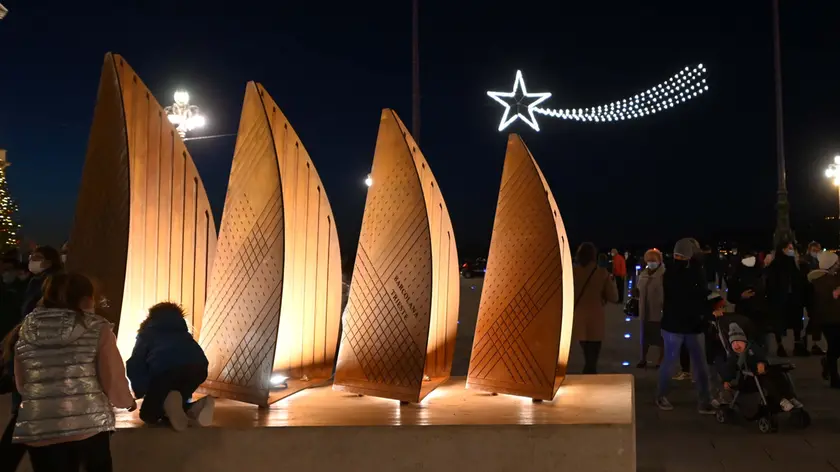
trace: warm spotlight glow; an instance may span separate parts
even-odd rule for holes
[[[270,382],[272,386],[279,386],[285,384],[288,379],[287,377],[279,374],[275,374],[270,377]]]
[[[369,173],[364,182],[367,187],[371,187],[373,184],[373,180],[370,174]]]

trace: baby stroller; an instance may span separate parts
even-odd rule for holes
[[[779,399],[769,397],[767,390],[762,386],[758,374],[745,367],[740,369],[734,381],[730,383],[733,393],[731,399],[725,402],[721,402],[716,414],[716,420],[720,423],[732,423],[736,421],[739,415],[748,421],[755,421],[761,433],[775,433],[778,429],[778,421],[777,416],[784,411],[779,403]],[[789,412],[791,422],[799,428],[807,428],[811,422],[810,415],[800,403]],[[788,383],[789,388],[793,392],[793,384],[788,373],[796,369],[793,364],[787,363],[770,365],[768,362],[767,369],[773,369],[783,377]],[[738,355],[732,351],[727,335],[723,333],[719,321],[715,320],[713,324],[727,356]],[[758,395],[758,407],[744,408],[744,397]],[[746,413],[755,408],[755,414]]]

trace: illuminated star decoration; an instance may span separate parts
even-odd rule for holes
[[[524,81],[521,71],[517,70],[513,90],[510,92],[486,92],[489,96],[505,107],[505,110],[499,126],[500,132],[518,118],[525,122],[535,130],[539,132],[539,127],[534,115],[535,107],[544,101],[551,97],[551,93],[528,93]],[[532,98],[536,99],[527,105],[527,111],[528,117],[522,114],[521,108],[524,100]],[[515,114],[511,116],[511,105],[509,101],[513,103],[516,108]],[[517,98],[517,92],[521,89],[521,98]]]
[[[499,129],[503,130],[519,117],[538,132],[539,128],[533,113],[562,119],[582,121],[609,122],[633,119],[655,114],[697,97],[707,91],[706,76],[707,71],[702,63],[693,68],[686,67],[669,79],[634,96],[601,105],[575,109],[557,109],[543,108],[536,106],[550,97],[550,93],[530,94],[526,92],[521,71],[517,71],[513,93],[487,92],[490,97],[506,107]],[[509,119],[510,105],[499,97],[514,97],[520,84],[524,98],[540,97],[526,108],[531,120],[519,112]],[[516,101],[516,105],[520,106],[520,101]]]

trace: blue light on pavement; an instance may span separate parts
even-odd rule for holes
[[[622,362],[622,366],[626,366],[625,367],[630,365],[631,364],[627,361],[623,361],[625,362]]]
[[[631,335],[630,333],[625,333],[624,336],[625,339],[630,339]]]
[[[630,322],[631,320],[631,318],[630,317],[626,317],[625,320],[626,322]]]

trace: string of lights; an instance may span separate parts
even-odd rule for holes
[[[636,95],[609,103],[581,109],[552,109],[535,107],[534,112],[557,118],[584,121],[604,122],[625,120],[639,118],[663,111],[702,95],[708,88],[706,81],[706,69],[702,63],[692,69],[688,67],[674,75],[667,80]]]
[[[486,92],[490,97],[505,107],[499,127],[500,132],[519,118],[538,132],[539,128],[534,113],[561,119],[593,122],[609,122],[636,119],[664,111],[701,95],[709,89],[707,82],[707,70],[701,63],[693,68],[686,67],[663,82],[631,97],[625,98],[608,103],[585,108],[547,108],[539,106],[551,97],[551,92],[528,93],[521,71],[517,71],[512,92]]]

